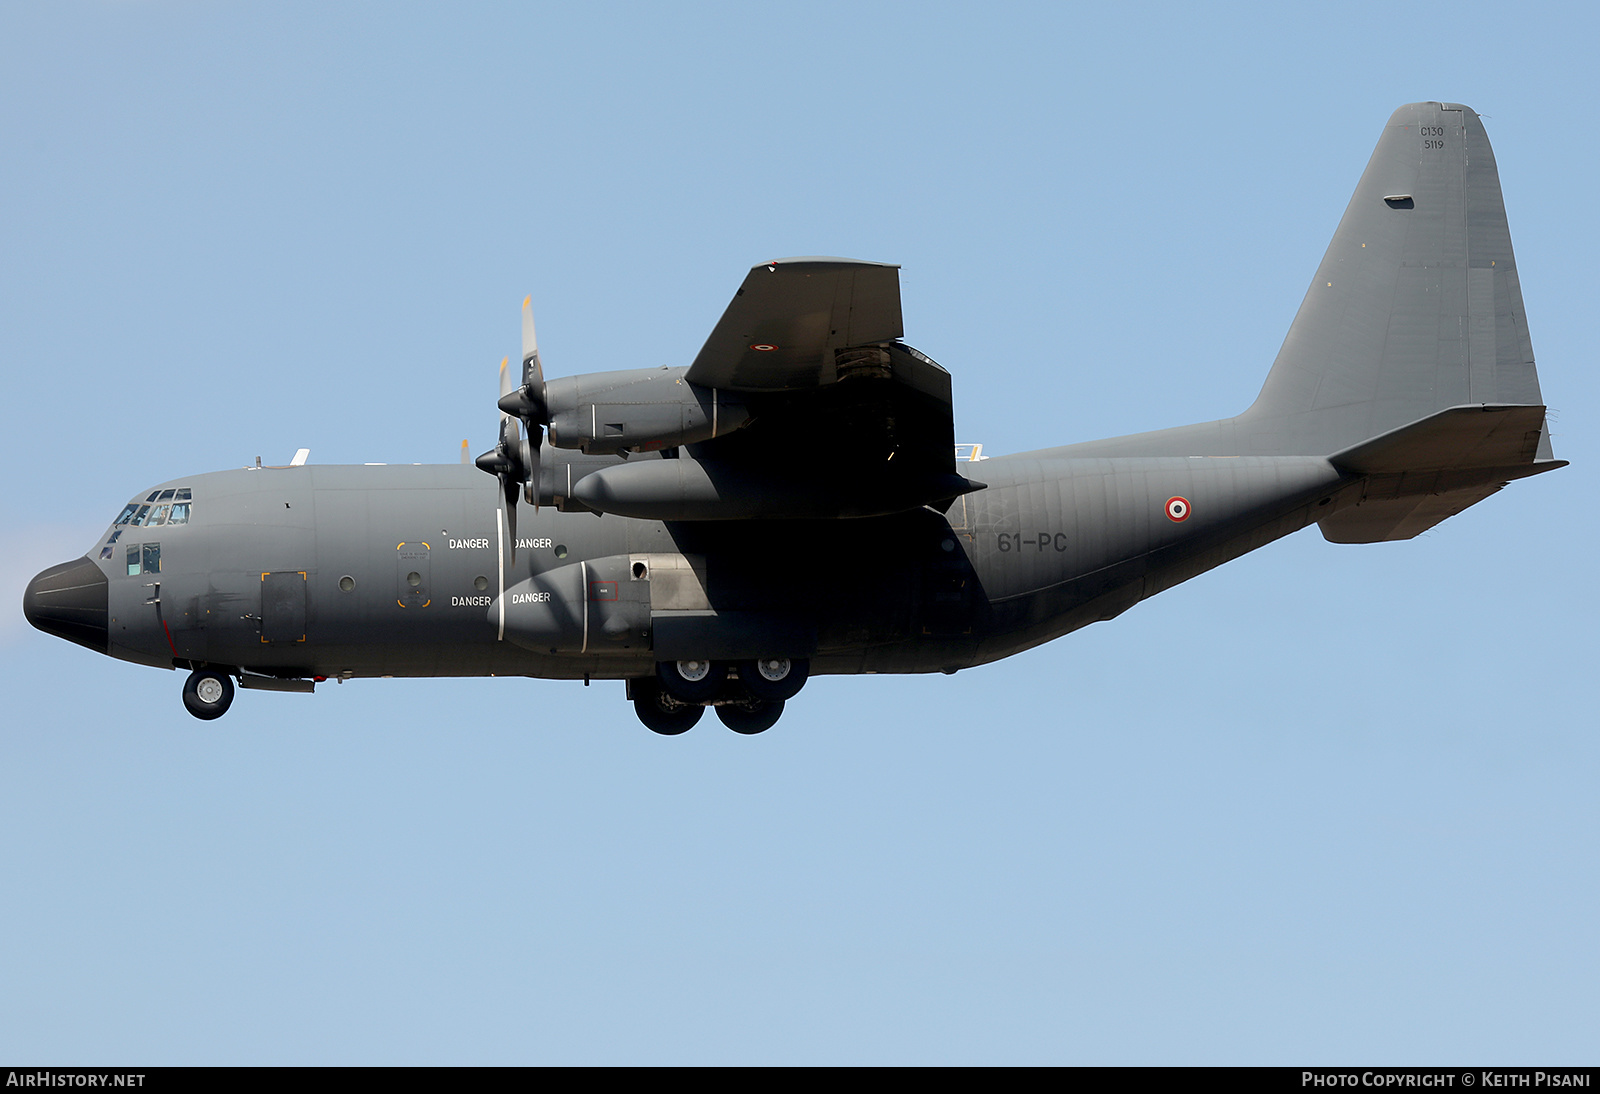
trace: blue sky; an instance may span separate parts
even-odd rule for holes
[[[67,3],[0,7],[0,357],[4,453],[17,514],[0,538],[9,609],[0,619],[8,713],[0,738],[0,1058],[45,1063],[1556,1063],[1596,1056],[1600,816],[1596,801],[1594,475],[1595,16],[1580,5],[1329,6],[795,4],[786,6]],[[1556,452],[1573,467],[1511,488],[1412,542],[1344,548],[1303,532],[1066,639],[958,676],[817,679],[765,736],[741,738],[710,722],[676,740],[643,731],[615,685],[498,680],[363,681],[305,696],[249,693],[210,725],[182,712],[179,675],[117,663],[28,629],[16,606],[29,575],[84,551],[126,498],[154,481],[311,450],[314,462],[444,461],[492,443],[497,362],[516,347],[518,302],[532,293],[549,374],[687,362],[752,263],[790,254],[834,254],[901,263],[907,339],[953,372],[959,437],[1007,452],[1218,417],[1242,409],[1256,393],[1386,117],[1401,103],[1433,97],[1481,110],[1498,158]]]

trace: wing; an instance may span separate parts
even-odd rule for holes
[[[686,375],[695,383],[737,393],[753,414],[748,427],[693,448],[718,494],[745,493],[752,497],[751,513],[836,511],[841,515],[868,515],[932,504],[944,509],[958,495],[979,487],[956,474],[950,376],[941,366],[898,340],[903,332],[897,266],[836,258],[798,258],[753,267]]]
[[[783,259],[753,267],[691,366],[686,378],[699,385],[731,391],[784,391],[816,387],[837,380],[836,355],[851,348],[896,341],[903,333],[897,266],[842,258],[809,257]]]
[[[956,472],[950,374],[903,342],[897,266],[832,258],[801,258],[764,264],[753,268],[688,371],[683,389],[712,411],[699,435],[667,446],[677,459],[630,462],[588,474],[572,488],[572,498],[591,510],[662,520],[809,519],[881,516],[929,505],[945,510],[956,496],[983,487]]]

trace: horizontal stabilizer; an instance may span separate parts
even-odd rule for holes
[[[1358,474],[1378,474],[1447,469],[1506,467],[1534,462],[1544,426],[1546,407],[1537,405],[1489,405],[1454,406],[1330,456],[1335,467]]]
[[[1410,539],[1498,491],[1508,482],[1566,466],[1566,460],[1536,459],[1543,433],[1545,408],[1538,405],[1454,406],[1336,454],[1329,459],[1341,471],[1365,476],[1358,501],[1319,521],[1325,539],[1338,543],[1365,543]]]
[[[1423,495],[1389,499],[1367,500],[1324,519],[1318,523],[1326,540],[1336,543],[1369,543],[1410,539],[1500,490],[1503,484],[1495,484],[1436,495]]]

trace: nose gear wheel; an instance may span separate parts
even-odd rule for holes
[[[231,678],[221,671],[209,669],[198,669],[191,673],[184,686],[182,695],[185,707],[195,717],[204,720],[212,720],[220,717],[227,711],[233,700],[235,690]]]

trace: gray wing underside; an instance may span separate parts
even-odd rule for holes
[[[686,378],[703,386],[732,391],[768,392],[802,390],[830,383],[838,378],[836,359],[839,350],[893,342],[904,334],[897,266],[842,258],[806,257],[777,260],[753,267],[690,367]]]

